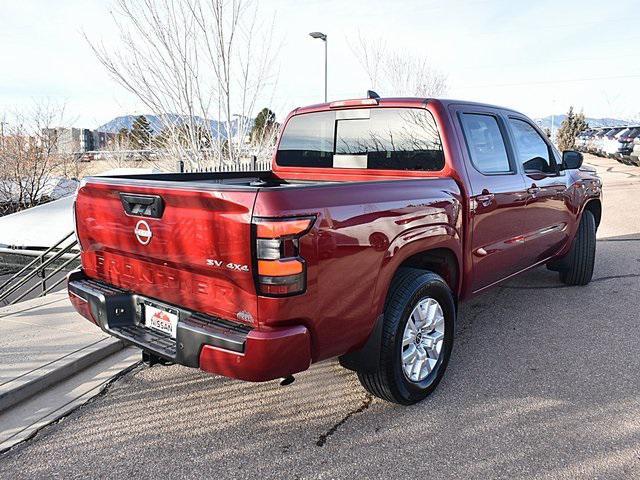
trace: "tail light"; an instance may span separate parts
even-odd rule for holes
[[[314,217],[282,218],[254,218],[253,222],[255,230],[257,267],[257,286],[259,293],[270,296],[283,296],[301,293],[306,289],[306,264],[300,254],[299,239],[309,231],[315,219]]]

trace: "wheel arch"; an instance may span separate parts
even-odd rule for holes
[[[460,279],[460,268],[458,258],[452,249],[445,247],[432,248],[413,254],[402,261],[397,267],[392,278],[393,279],[396,275],[399,269],[406,267],[415,268],[435,273],[442,277],[452,291],[455,299],[458,295]]]
[[[377,316],[383,314],[390,287],[400,268],[405,267],[417,268],[435,273],[441,276],[452,291],[456,304],[461,291],[462,281],[462,242],[455,228],[450,225],[437,225],[420,232],[410,231],[406,232],[406,238],[410,241],[403,241],[399,240],[392,243],[387,251],[386,257],[381,266],[375,288],[372,316]]]
[[[590,200],[586,202],[583,208],[583,214],[585,210],[586,211],[590,211],[594,215],[596,227],[596,231],[598,229],[602,216],[602,206],[600,198],[596,198]]]

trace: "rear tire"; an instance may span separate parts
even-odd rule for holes
[[[445,281],[437,274],[423,270],[408,268],[401,268],[392,282],[386,303],[382,329],[380,356],[377,370],[373,372],[358,372],[358,378],[365,389],[372,394],[390,402],[407,405],[421,401],[435,389],[443,376],[452,351],[456,311],[453,295]]]
[[[574,286],[578,285],[582,286],[586,285],[591,281],[593,274],[595,260],[596,242],[596,230],[595,219],[591,211],[584,210],[572,247],[567,259],[568,268],[560,271],[560,280],[565,284]]]

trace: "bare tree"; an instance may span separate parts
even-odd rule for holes
[[[134,160],[139,160],[140,158],[136,156],[135,151],[138,145],[135,145],[130,133],[127,129],[107,138],[105,145],[99,152],[100,159],[104,161],[107,168],[112,169],[127,167],[131,167]]]
[[[71,145],[70,129],[60,127],[64,122],[64,107],[45,102],[37,104],[29,111],[12,114],[7,122],[3,122],[2,135],[0,139],[0,202],[4,213],[30,207],[46,201],[53,194],[53,190],[60,181],[66,179],[77,178],[81,175],[80,168],[74,154],[77,149]]]
[[[267,100],[269,88],[274,85],[272,46],[273,25],[261,24],[257,3],[253,0],[115,0],[117,7],[113,17],[120,33],[121,48],[113,51],[102,44],[89,41],[97,57],[116,81],[133,94],[153,113],[161,119],[166,148],[170,154],[194,167],[224,162],[235,162],[246,153],[245,143],[252,125],[237,119],[253,117],[257,102]],[[208,138],[204,143],[209,147],[203,149],[203,131]],[[209,119],[219,120],[213,126]]]
[[[447,77],[441,72],[434,68],[429,58],[423,55],[416,55],[388,47],[387,43],[382,38],[372,39],[368,38],[359,33],[356,40],[349,42],[352,51],[368,77],[370,84],[370,88],[388,96],[405,96],[436,97],[445,94],[447,90]]]

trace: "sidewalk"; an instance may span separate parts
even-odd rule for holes
[[[68,300],[66,292],[60,292],[0,309],[0,451],[28,436],[36,429],[54,420],[99,392],[102,386],[121,371],[139,361],[139,351],[132,347],[126,348],[122,342],[109,336],[76,313]]]

